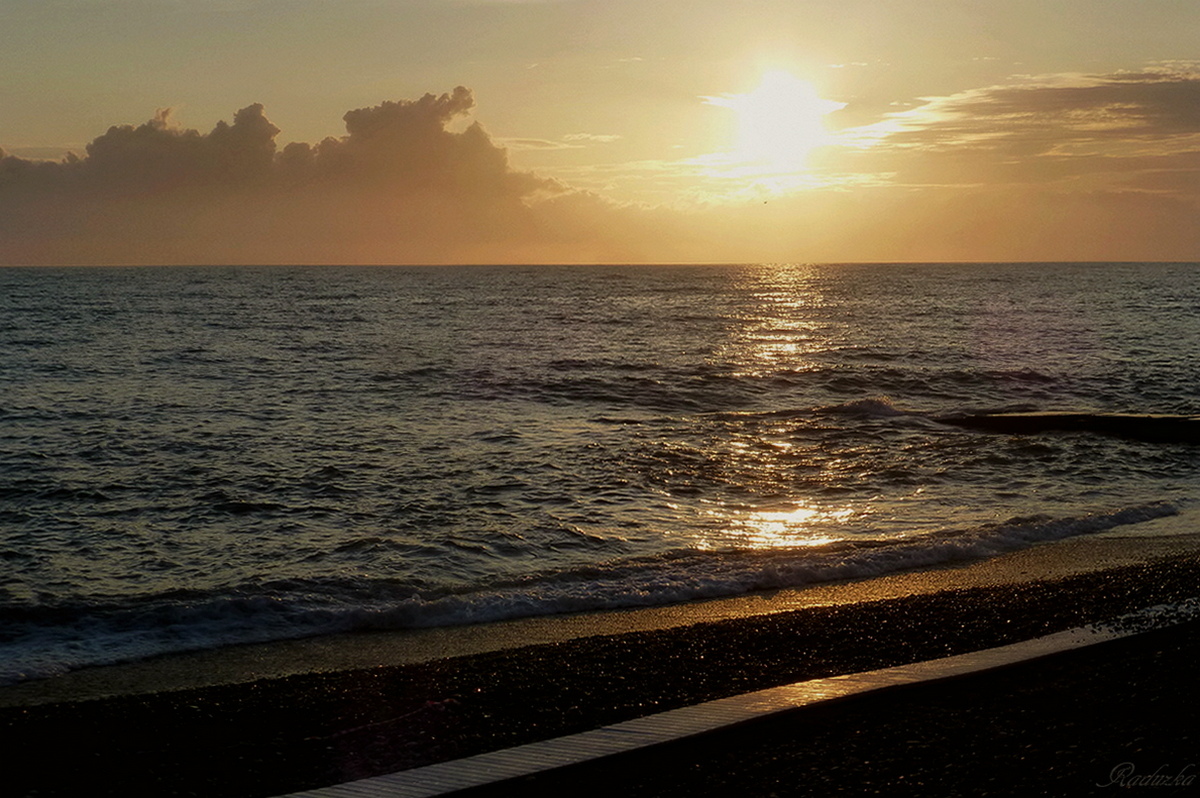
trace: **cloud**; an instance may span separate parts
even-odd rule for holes
[[[280,132],[265,116],[261,105],[255,104],[236,112],[232,126],[221,120],[207,136],[174,124],[171,109],[160,109],[153,119],[139,126],[114,126],[86,146],[86,160],[63,163],[64,177],[111,190],[139,191],[168,189],[181,186],[197,187],[212,184],[224,185],[258,181],[267,176],[273,165],[276,135]]]
[[[875,133],[887,138],[890,145],[933,149],[966,146],[1005,150],[1028,155],[1051,153],[1084,144],[1111,146],[1136,142],[1158,145],[1161,149],[1191,148],[1200,130],[1200,70],[1154,69],[1101,75],[1057,75],[1028,78],[1017,84],[994,86],[931,99],[915,109],[894,114],[873,128]]]
[[[75,148],[67,147],[14,147],[7,151],[8,155],[35,160],[60,161],[74,151],[82,151],[82,147]]]
[[[583,133],[566,134],[563,138],[564,141],[571,142],[583,141],[601,143],[609,143],[623,138],[619,135]]]
[[[553,141],[544,139],[524,138],[505,138],[497,141],[507,149],[517,151],[575,149],[579,147],[560,141]]]
[[[927,100],[918,107],[888,115],[879,123],[842,132],[844,141],[864,147],[857,154],[846,153],[841,167],[890,174],[894,183],[912,186],[980,187],[1042,186],[1070,192],[1111,192],[1132,191],[1164,193],[1189,202],[1200,203],[1200,184],[1191,179],[1200,157],[1200,71],[1192,64],[1160,64],[1147,70],[1099,75],[1067,74],[1026,77],[1004,85],[981,88]]]
[[[526,252],[539,230],[528,203],[534,198],[562,192],[560,184],[509,168],[504,149],[496,146],[478,122],[454,133],[446,125],[471,111],[475,101],[469,90],[461,86],[451,92],[353,110],[345,114],[346,135],[314,144],[292,143],[278,150],[275,139],[279,132],[258,104],[245,107],[207,133],[179,126],[168,108],[141,125],[114,126],[87,145],[85,156],[40,163],[5,154],[0,159],[0,263],[411,262],[503,259],[508,251]]]
[[[565,134],[559,141],[529,138],[506,138],[498,140],[506,149],[518,151],[542,150],[540,151],[575,149],[580,149],[591,143],[605,144],[620,140],[622,136],[616,135],[595,134],[587,133]]]

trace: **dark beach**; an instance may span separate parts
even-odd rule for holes
[[[658,711],[795,681],[902,664],[1021,640],[1200,594],[1196,538],[1129,535],[1037,547],[975,565],[690,607],[563,620],[573,630],[553,637],[536,624],[509,626],[498,643],[468,643],[458,655],[426,659],[387,655],[404,647],[404,637],[355,636],[376,666],[341,669],[329,661],[305,661],[286,648],[299,672],[281,676],[276,663],[214,685],[180,687],[178,671],[187,658],[80,674],[70,699],[70,677],[0,690],[0,732],[8,760],[7,795],[158,795],[269,796],[376,775],[576,732]],[[1198,637],[1194,623],[1168,632],[1157,632],[968,680],[912,688],[883,700],[864,698],[678,745],[650,768],[631,760],[619,768],[622,782],[605,788],[623,794],[819,794],[934,790],[938,794],[1061,792],[1072,783],[1085,793],[1126,760],[1147,773],[1162,765],[1177,769],[1196,747],[1194,665]],[[552,779],[510,786],[520,792],[560,793]]]
[[[1200,694],[1195,681],[1195,664],[1200,654],[1200,623],[1193,622],[989,672],[838,701],[823,707],[811,707],[642,751],[459,793],[473,798],[578,794],[584,784],[587,794],[650,798],[694,796],[961,795],[1097,795],[1135,793],[1158,795],[1193,795],[1200,791],[1200,725],[1193,716]]]

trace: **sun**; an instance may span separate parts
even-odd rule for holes
[[[757,165],[778,173],[804,171],[810,153],[816,148],[831,143],[833,139],[826,125],[825,115],[842,108],[846,104],[821,98],[811,84],[785,71],[775,70],[764,74],[759,85],[748,93],[704,98],[708,104],[729,108],[737,115],[737,131],[731,155],[736,162]]]

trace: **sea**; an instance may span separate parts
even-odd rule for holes
[[[0,268],[0,685],[171,653],[356,631],[478,624],[527,616],[671,604],[946,565],[1067,538],[1116,530],[1200,508],[1200,264],[770,264],[592,266]],[[1017,428],[992,424],[996,414],[1020,414]]]

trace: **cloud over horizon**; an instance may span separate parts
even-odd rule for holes
[[[0,264],[411,263],[924,260],[1200,260],[1200,70],[1189,64],[1162,64],[1140,72],[1038,76],[936,98],[852,132],[863,146],[824,147],[806,189],[767,197],[730,188],[706,172],[705,159],[607,164],[580,169],[581,184],[517,169],[480,124],[467,119],[476,102],[468,88],[351,110],[344,115],[346,135],[278,147],[279,132],[260,103],[246,106],[205,133],[178,125],[168,108],[141,125],[115,125],[88,144],[84,153],[50,163],[0,152]],[[605,195],[602,181],[641,180],[659,197],[702,197],[685,206],[614,202]],[[617,136],[576,132],[559,140],[512,139],[530,146],[604,145]]]
[[[461,85],[452,92],[351,110],[344,115],[347,135],[311,144],[293,142],[278,150],[275,140],[280,131],[267,117],[261,103],[247,106],[206,133],[176,125],[168,108],[143,124],[114,126],[87,145],[85,157],[70,155],[59,162],[40,162],[0,153],[0,262],[10,263],[407,262],[449,262],[523,253],[539,239],[526,200],[564,190],[558,183],[511,169],[506,156],[476,121],[457,133],[446,127],[474,107],[472,92]]]

